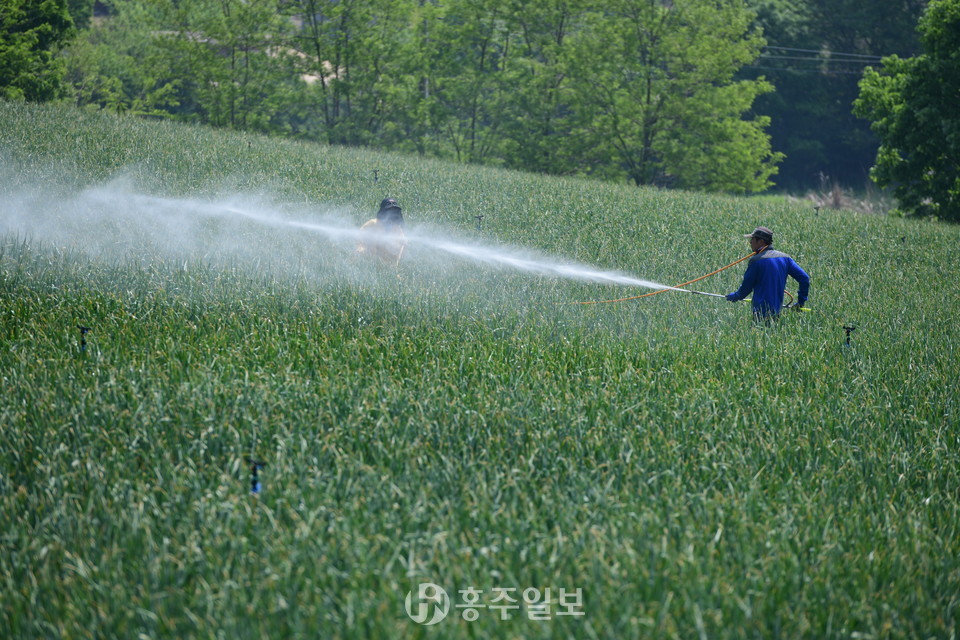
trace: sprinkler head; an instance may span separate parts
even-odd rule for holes
[[[250,466],[251,474],[250,480],[251,492],[253,494],[260,494],[262,487],[262,485],[258,477],[258,471],[262,469],[266,466],[265,462],[247,457],[247,462]]]
[[[83,326],[81,325],[77,325],[77,329],[80,331],[81,337],[81,343],[80,341],[81,351],[85,352],[86,346],[85,335],[92,330],[90,327]]]
[[[848,325],[846,324],[842,327],[845,332],[846,336],[846,345],[850,345],[850,336],[852,332],[856,330],[856,326],[852,324]]]

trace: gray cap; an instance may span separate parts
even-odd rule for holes
[[[762,240],[768,243],[772,242],[773,238],[773,231],[768,228],[764,227],[756,227],[752,233],[743,235],[746,238],[757,238]]]

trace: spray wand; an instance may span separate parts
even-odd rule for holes
[[[683,289],[676,289],[679,291],[684,291],[693,294],[713,297],[726,298],[726,295],[699,291]],[[792,304],[790,305],[785,305],[786,308],[804,312],[811,312],[812,310],[806,307]],[[752,298],[747,298],[742,301],[748,302],[752,302]]]
[[[683,291],[689,293],[720,297],[726,297],[719,294],[713,294],[680,288],[699,281],[732,267],[756,255],[755,251],[719,269],[694,279],[673,287],[668,287],[640,295],[617,299],[594,301],[584,301],[574,303],[583,305],[620,302],[642,298],[660,294],[669,291]]]
[[[659,290],[639,295],[616,299],[595,301],[582,301],[574,303],[580,305],[622,302],[651,296],[663,293],[669,291],[679,291],[699,295],[722,298],[726,298],[726,295],[687,289],[681,288],[694,283],[721,272],[742,262],[756,255],[756,251],[727,265],[709,273],[674,287],[665,287]],[[811,310],[805,307],[796,307],[791,305],[790,307],[805,312],[810,312]],[[744,301],[751,302],[749,298]]]

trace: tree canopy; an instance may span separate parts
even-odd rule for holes
[[[858,83],[866,66],[879,64],[882,57],[893,54],[908,56],[918,54],[919,44],[915,28],[927,0],[890,0],[883,2],[864,2],[860,0],[747,0],[757,13],[757,23],[767,42],[760,57],[743,68],[742,77],[764,77],[775,87],[774,91],[758,97],[753,111],[771,118],[769,131],[774,149],[786,154],[775,180],[778,187],[789,190],[840,184],[849,187],[860,187],[868,181],[868,170],[874,159],[879,142],[868,121],[853,115],[853,103],[859,92]]]
[[[8,0],[0,6],[0,97],[48,101],[62,94],[63,84],[78,105],[348,145],[357,145],[563,175],[586,175],[641,184],[735,192],[864,185],[879,144],[879,129],[852,108],[864,68],[890,54],[908,57],[921,52],[915,23],[928,0],[900,0],[865,4],[857,0],[561,0],[546,2],[506,0],[114,0]],[[65,49],[71,16],[81,33]]]
[[[906,59],[895,56],[885,58],[881,70],[869,69],[860,84],[861,92],[855,107],[858,115],[873,121],[873,129],[882,140],[872,174],[878,185],[892,185],[901,210],[909,214],[937,216],[946,220],[960,221],[960,0],[933,0],[925,11],[918,28],[923,49],[922,55]]]
[[[763,42],[744,0],[618,0],[529,3],[512,0],[346,0],[336,3],[307,0],[116,0],[114,22],[125,26],[96,25],[70,53],[70,77],[79,103],[244,129],[280,133],[337,144],[366,145],[557,174],[590,175],[649,184],[746,193],[766,189],[782,156],[772,151],[766,129],[770,119],[748,115],[754,99],[772,88],[762,80],[735,79],[738,69],[758,56]]]
[[[19,99],[31,101],[43,101],[58,97],[63,73],[62,61],[56,57],[57,52],[74,32],[74,25],[68,11],[66,0],[4,0],[0,7],[0,97],[7,99]]]

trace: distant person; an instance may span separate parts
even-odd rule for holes
[[[772,248],[773,240],[773,232],[767,227],[758,227],[751,233],[744,236],[749,239],[750,248],[756,253],[749,261],[741,286],[737,291],[727,295],[726,300],[733,302],[742,300],[752,293],[752,303],[755,319],[768,321],[777,318],[782,308],[787,276],[791,277],[799,283],[795,308],[802,308],[808,297],[810,279],[807,273],[788,255]]]
[[[357,253],[377,257],[382,263],[397,266],[406,248],[406,238],[404,230],[404,222],[401,208],[394,198],[386,198],[381,203],[376,217],[364,223],[360,229],[360,237],[357,247]]]

